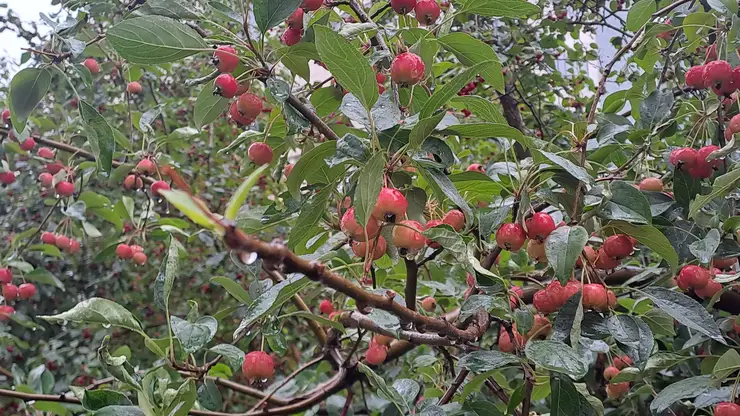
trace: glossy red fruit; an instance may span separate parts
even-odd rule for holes
[[[127,189],[141,189],[143,186],[143,180],[139,177],[136,175],[128,175],[124,180],[124,188]]]
[[[391,0],[390,3],[391,8],[397,13],[402,15],[406,14],[415,9],[416,4],[418,0]]]
[[[448,212],[444,215],[442,219],[442,223],[450,225],[455,231],[460,231],[464,229],[465,225],[465,215],[459,210],[455,209]]]
[[[25,151],[30,151],[34,149],[36,145],[36,143],[34,139],[30,137],[29,137],[20,144],[20,148]]]
[[[75,189],[73,184],[67,181],[61,181],[56,184],[55,189],[56,192],[59,196],[64,197],[68,197],[73,195]]]
[[[650,178],[646,178],[641,181],[638,188],[642,191],[662,192],[664,188],[664,185],[661,179],[652,177]]]
[[[47,170],[50,174],[55,175],[65,167],[60,163],[58,162],[53,162],[51,163],[50,163],[45,166]]]
[[[621,259],[630,256],[634,249],[632,242],[628,236],[623,234],[617,234],[607,238],[604,242],[603,247],[604,252],[610,257]]]
[[[426,230],[428,230],[434,227],[438,226],[442,224],[442,220],[431,220],[426,223]],[[442,246],[440,244],[430,239],[426,239],[426,243],[430,248],[435,249],[439,248]]]
[[[36,292],[36,286],[30,283],[22,283],[18,288],[18,295],[20,299],[25,300],[29,299],[34,296]]]
[[[323,0],[303,0],[300,6],[303,9],[307,11],[314,11],[318,9],[322,6],[323,2]]]
[[[12,273],[10,269],[8,268],[0,268],[0,284],[7,284],[11,282],[12,280]]]
[[[586,259],[592,264],[595,263],[595,262],[597,258],[597,254],[595,250],[590,246],[585,246],[583,250],[583,253],[578,258],[575,264],[579,267],[583,267],[583,263],[582,258],[585,252]]]
[[[252,351],[245,355],[244,361],[242,365],[242,371],[245,377],[246,377],[250,380],[262,380],[271,378],[274,373],[274,361],[270,355],[262,351]]]
[[[727,61],[721,60],[717,60],[705,64],[704,75],[704,81],[707,86],[711,86],[731,81],[733,68]]]
[[[547,260],[544,243],[540,242],[536,240],[529,240],[527,244],[526,250],[528,257],[532,260],[537,263],[547,263]]]
[[[617,400],[628,392],[630,387],[628,382],[623,382],[619,383],[613,383],[607,384],[606,389],[607,397],[613,400]]]
[[[8,321],[10,318],[15,312],[14,308],[8,305],[0,305],[0,321]]]
[[[376,74],[376,81],[378,84],[382,84],[386,81],[386,77],[387,78],[385,74],[379,72],[377,73]]]
[[[286,24],[289,28],[294,29],[301,30],[304,26],[303,20],[305,12],[302,8],[299,8],[289,16],[286,20]]]
[[[254,119],[250,119],[239,112],[236,101],[231,103],[229,110],[229,115],[231,119],[239,125],[245,126],[250,124],[254,122]]]
[[[514,324],[512,330],[516,344],[516,345],[512,342],[511,337],[507,330],[500,326],[498,341],[499,350],[503,352],[513,353],[516,347],[521,347],[524,345],[524,341],[523,337],[519,334]]]
[[[273,159],[273,151],[271,147],[266,143],[260,142],[255,142],[250,145],[248,149],[248,157],[251,161],[257,165],[263,165],[271,163]]]
[[[238,89],[238,85],[234,77],[230,74],[226,73],[223,73],[216,77],[215,84],[214,95],[220,95],[225,98],[231,98],[235,96]]]
[[[156,173],[156,166],[154,162],[150,159],[143,159],[136,165],[135,169],[138,173],[143,174],[148,174],[150,175]]]
[[[410,52],[404,52],[395,57],[392,63],[390,72],[392,81],[402,85],[414,85],[420,82],[424,77],[425,66],[421,58],[417,55]]]
[[[710,278],[707,283],[704,287],[695,289],[695,294],[700,297],[704,299],[711,299],[714,295],[722,290],[722,285],[714,280]]]
[[[2,294],[6,301],[14,300],[18,297],[19,289],[16,285],[10,284],[4,284],[2,287]]]
[[[706,66],[702,65],[692,67],[686,72],[685,77],[686,86],[690,88],[699,89],[705,89],[709,86],[705,82],[705,67]]]
[[[62,250],[67,250],[70,245],[70,238],[64,235],[58,235],[55,242],[56,246],[57,247]]]
[[[8,124],[11,122],[11,113],[9,109],[4,109],[1,114],[0,117],[2,117],[2,120],[3,124],[7,125]]]
[[[419,249],[425,246],[426,242],[426,239],[421,232],[425,229],[418,221],[412,220],[402,220],[393,227],[392,234],[392,244],[397,247],[412,250]]]
[[[607,290],[607,301],[609,309],[615,309],[618,303],[617,300],[615,293],[611,290]]]
[[[262,111],[262,102],[261,98],[254,94],[246,92],[238,97],[237,104],[237,109],[246,117],[251,119],[255,119]]]
[[[422,309],[427,312],[433,312],[435,311],[437,306],[437,302],[435,298],[431,297],[427,297],[422,300],[421,305]]]
[[[543,242],[556,227],[553,218],[548,213],[538,212],[531,217],[525,220],[525,224],[529,238],[534,239],[541,243]]]
[[[377,219],[383,221],[393,223],[405,216],[408,205],[408,202],[406,198],[399,190],[392,188],[382,188],[380,192],[376,203],[371,215]]]
[[[513,286],[510,288],[510,292],[512,293],[509,297],[510,303],[510,307],[512,310],[519,306],[519,299],[521,299],[524,295],[523,289],[521,287],[517,286]]]
[[[619,266],[620,262],[616,259],[608,255],[604,252],[603,247],[596,250],[596,259],[594,264],[597,269],[606,270],[610,270],[615,268]]]
[[[328,315],[335,311],[334,306],[330,300],[326,299],[320,302],[319,307],[320,312],[325,315]]]
[[[71,254],[74,254],[80,251],[81,245],[79,241],[74,239],[70,239],[70,242],[67,248],[67,252]]]
[[[117,256],[122,259],[130,259],[132,258],[134,253],[130,246],[122,243],[117,246],[116,251]]]
[[[217,48],[214,52],[212,60],[220,72],[225,73],[231,73],[238,67],[239,59],[237,52],[231,45],[222,45],[217,47]]]
[[[5,185],[9,185],[15,182],[16,178],[14,172],[10,171],[5,171],[7,172],[0,172],[0,183],[4,184]]]
[[[387,356],[387,347],[383,345],[376,344],[370,346],[365,354],[365,358],[368,364],[375,366],[382,364],[386,360]]]
[[[39,181],[43,187],[48,188],[52,186],[53,182],[53,177],[52,173],[44,172],[39,175]]]
[[[713,259],[712,263],[713,267],[715,267],[719,269],[728,269],[733,268],[736,263],[737,265],[737,257],[731,257],[727,258],[717,258]]]
[[[710,154],[720,149],[718,146],[712,145],[701,147],[697,152],[697,155],[695,163],[696,167],[707,167],[713,170],[718,170],[722,165],[722,159],[720,158],[708,160]]]
[[[89,70],[91,74],[95,75],[95,74],[99,73],[100,68],[98,62],[93,58],[87,58],[83,63],[84,66]]]
[[[127,84],[127,88],[126,89],[128,93],[133,94],[138,94],[142,92],[143,88],[141,84],[140,83],[136,81],[132,81]]]
[[[365,230],[367,233],[367,239],[373,239],[378,235],[380,228],[377,220],[373,217],[369,218],[365,228],[364,228],[355,220],[354,207],[350,207],[344,214],[340,222],[340,229],[347,235],[357,241],[366,241]]]
[[[472,164],[467,167],[469,168],[466,168],[466,171],[471,171],[483,173],[485,174],[485,170],[483,166],[480,164],[475,163],[477,164]]]
[[[425,26],[429,26],[436,22],[440,15],[441,11],[440,7],[435,0],[419,0],[415,6],[414,10],[416,19],[420,24]]]
[[[696,159],[697,153],[694,149],[690,148],[680,148],[672,151],[669,157],[669,160],[672,165],[679,167],[684,171],[689,171],[690,168],[694,166]]]
[[[713,416],[740,416],[740,405],[735,403],[727,402],[721,402],[716,405],[714,411]]]
[[[56,241],[56,236],[54,233],[50,232],[43,232],[41,238],[42,243],[46,244],[55,245]]]
[[[300,42],[302,38],[303,34],[302,29],[294,28],[288,28],[280,37],[281,42],[287,46],[292,46]]]
[[[582,303],[584,308],[599,311],[604,311],[608,310],[608,303],[607,292],[604,286],[600,284],[592,283],[583,285],[583,298]]]
[[[151,189],[151,195],[156,196],[160,195],[161,190],[162,191],[170,190],[171,189],[168,183],[160,180],[153,183],[152,182]]]
[[[145,265],[148,259],[145,253],[141,252],[135,252],[131,257],[134,263],[138,265]]]
[[[604,378],[608,381],[615,377],[620,373],[619,369],[613,366],[609,366],[604,370],[603,374]]]
[[[740,114],[736,114],[738,115],[733,116],[730,121],[728,125],[728,131],[729,129],[732,133],[736,133],[740,132]]]
[[[373,247],[375,247],[373,252],[372,259],[377,260],[381,258],[386,252],[387,246],[386,240],[381,236],[377,236],[377,243],[374,239],[370,241],[368,248],[368,243],[360,241],[353,241],[351,247],[354,254],[359,257],[364,258],[368,249],[372,250]]]
[[[625,355],[621,356],[615,356],[613,359],[613,365],[620,370],[633,365],[633,361],[632,360],[629,356]]]
[[[144,250],[142,246],[131,244],[133,245],[130,245],[131,248],[134,253],[139,252],[143,252]]]
[[[550,333],[552,326],[550,320],[541,314],[535,314],[534,317],[534,321],[532,326],[526,335],[525,339],[541,339],[546,337]]]
[[[700,289],[706,286],[710,278],[709,271],[699,266],[693,265],[687,265],[682,268],[677,279],[677,284],[682,290],[695,289]]]
[[[37,153],[39,157],[46,159],[52,159],[56,156],[53,150],[47,147],[42,147],[40,148],[39,148]]]
[[[495,236],[497,244],[500,248],[515,252],[521,249],[526,239],[526,234],[523,227],[521,225],[514,223],[506,223],[501,225]]]
[[[538,312],[545,314],[549,314],[557,311],[559,307],[556,301],[546,289],[543,289],[536,292],[533,298],[533,305]]]

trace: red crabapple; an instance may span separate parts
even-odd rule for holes
[[[116,251],[117,256],[122,259],[130,259],[132,258],[134,253],[130,246],[122,243],[117,246]]]
[[[133,253],[132,258],[133,262],[137,264],[138,265],[145,265],[148,259],[145,253],[136,251],[138,252]]]
[[[397,83],[403,85],[414,85],[420,82],[424,77],[425,65],[420,57],[410,52],[405,52],[398,55],[392,62],[390,71],[392,80]]]
[[[610,257],[621,259],[630,256],[634,249],[633,244],[629,237],[623,234],[617,234],[607,238],[604,242],[603,247],[603,251]]]
[[[357,223],[354,213],[354,207],[350,207],[344,214],[340,222],[340,229],[347,235],[357,241],[365,241],[366,237],[364,232],[367,232],[367,238],[372,239],[378,235],[380,228],[378,222],[374,217],[370,217],[366,225],[364,228]]]
[[[7,172],[0,172],[0,183],[4,184],[5,185],[9,185],[15,182],[16,178],[14,172],[10,171],[5,171]]]
[[[614,400],[618,399],[629,391],[630,385],[629,387],[629,382],[622,382],[620,383],[611,383],[606,385],[606,392],[608,398]]]
[[[100,68],[98,62],[93,58],[87,58],[83,63],[84,66],[89,70],[91,74],[95,75],[95,74],[99,73]]]
[[[135,169],[138,173],[143,174],[148,174],[150,175],[156,173],[156,165],[152,160],[147,158],[148,159],[143,159],[136,165]]]
[[[292,46],[300,42],[303,36],[302,29],[294,28],[288,28],[280,37],[281,42],[287,46]]]
[[[242,366],[242,371],[245,377],[250,380],[259,380],[268,379],[272,377],[274,373],[274,362],[271,356],[263,351],[253,351],[246,354]]]
[[[10,318],[15,312],[14,308],[8,305],[0,305],[0,321],[8,321]]]
[[[56,184],[55,189],[56,192],[59,196],[64,197],[68,197],[73,195],[75,190],[74,186],[71,182],[65,181],[61,181]]]
[[[608,381],[615,377],[620,373],[619,369],[613,366],[609,366],[604,370],[603,374],[604,378]]]
[[[420,233],[425,229],[418,221],[412,220],[402,220],[393,227],[392,234],[392,243],[397,247],[411,250],[423,248],[426,243],[426,238]]]
[[[582,303],[584,308],[600,311],[608,311],[608,299],[606,290],[603,285],[595,283],[591,283],[583,285],[583,298]]]
[[[408,202],[406,198],[399,190],[392,188],[382,188],[379,194],[371,215],[379,220],[392,223],[405,216],[408,205]]]
[[[141,189],[143,186],[143,180],[139,177],[136,175],[131,174],[133,175],[128,175],[124,180],[124,188],[127,189]]]
[[[127,88],[126,89],[128,93],[133,94],[138,94],[142,92],[143,88],[141,84],[140,83],[136,81],[132,81],[127,84]]]
[[[231,103],[229,110],[229,115],[231,119],[239,125],[245,126],[250,124],[254,122],[254,119],[250,119],[239,112],[236,101]]]
[[[43,187],[48,188],[52,186],[53,182],[53,175],[50,173],[46,172],[42,172],[39,176],[39,181]]]
[[[483,166],[480,164],[474,163],[476,164],[474,164],[469,165],[466,171],[470,171],[484,173],[485,175],[485,170]]]
[[[35,295],[36,291],[36,286],[30,283],[22,283],[18,288],[18,295],[20,299],[25,300],[29,299]]]
[[[286,20],[286,25],[291,29],[295,29],[302,30],[304,25],[303,21],[304,15],[304,11],[301,7],[295,10]]]
[[[450,225],[455,231],[461,231],[465,226],[465,218],[463,213],[460,210],[454,209],[448,212],[444,215],[442,219],[442,223]]]
[[[164,181],[159,180],[161,181],[155,181],[151,186],[151,194],[154,196],[160,195],[161,190],[162,191],[169,190],[171,189],[168,183]]]
[[[53,150],[47,147],[42,147],[40,148],[39,148],[37,153],[39,157],[46,159],[52,159],[56,156]]]
[[[713,416],[740,416],[740,405],[730,402],[721,402],[716,405],[714,411]]]
[[[684,171],[688,171],[694,164],[696,160],[696,151],[691,148],[679,148],[673,150],[669,156],[669,160],[672,165],[679,167]]]
[[[620,262],[616,259],[612,257],[605,253],[602,246],[596,252],[596,260],[594,261],[594,265],[597,269],[606,270],[610,270],[615,268],[619,266]]]
[[[256,95],[248,92],[240,95],[237,101],[237,109],[246,117],[250,119],[255,119],[262,111],[262,100]]]
[[[429,26],[436,22],[440,15],[441,10],[439,6],[435,0],[419,0],[415,6],[414,10],[416,19],[420,24],[425,26]]]
[[[236,51],[231,45],[221,45],[216,48],[213,55],[212,61],[219,71],[223,73],[231,73],[236,69],[239,63],[239,59]]]
[[[390,3],[391,8],[397,13],[403,15],[408,13],[415,8],[416,4],[417,4],[417,0],[391,0]]]
[[[326,299],[320,302],[319,307],[320,312],[325,315],[328,315],[335,311],[334,306],[330,300]]]
[[[495,237],[497,244],[500,248],[515,252],[521,249],[526,239],[526,234],[523,227],[516,223],[504,223],[498,230]]]
[[[223,73],[216,77],[215,82],[214,95],[220,95],[225,98],[232,98],[235,96],[238,89],[238,85],[235,79],[231,74],[227,73]]]
[[[556,227],[553,218],[548,213],[538,212],[531,217],[525,220],[525,224],[529,238],[537,240],[539,242],[543,242]]]
[[[14,300],[18,297],[19,289],[17,286],[10,283],[2,285],[2,293],[3,297],[7,300]]]
[[[709,86],[705,83],[704,71],[705,73],[705,65],[700,65],[698,66],[693,66],[686,72],[685,77],[686,86],[690,88],[697,89],[704,89]]]
[[[646,178],[642,180],[639,184],[639,188],[641,191],[645,191],[662,192],[664,188],[664,184],[660,178],[650,177],[651,178]]]
[[[382,345],[378,345],[376,344],[369,347],[365,355],[365,358],[368,364],[375,366],[382,364],[386,360],[387,356],[387,347]]]
[[[710,277],[709,271],[699,266],[693,265],[687,265],[682,268],[677,279],[677,284],[682,290],[695,289],[700,289],[705,287],[709,281]]]
[[[6,284],[11,283],[12,279],[12,273],[10,269],[8,268],[0,268],[0,284]]]
[[[368,249],[368,243],[371,250],[374,245],[374,250],[372,253],[372,259],[377,260],[381,258],[386,252],[387,246],[386,240],[382,236],[378,236],[376,244],[375,239],[371,240],[370,243],[359,241],[353,241],[351,245],[352,250],[355,255],[359,257],[364,258],[366,253]]]
[[[31,137],[29,137],[20,144],[20,148],[25,151],[30,151],[34,149],[36,145],[36,144],[35,140]]]
[[[43,232],[41,238],[42,243],[46,244],[55,245],[56,241],[56,236],[54,233],[50,232]]]
[[[259,166],[271,163],[273,159],[273,151],[271,147],[266,143],[260,142],[255,142],[250,145],[248,149],[248,156],[249,160]]]
[[[300,6],[303,9],[307,11],[314,11],[320,8],[323,3],[323,0],[303,0]]]
[[[422,300],[421,305],[422,309],[427,312],[433,312],[436,310],[437,302],[435,298],[431,297],[427,297]]]
[[[56,239],[55,245],[60,249],[66,251],[68,248],[70,244],[70,238],[64,235],[58,235]]]

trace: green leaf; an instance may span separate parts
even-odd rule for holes
[[[210,348],[209,351],[213,352],[222,356],[226,358],[231,368],[237,371],[241,369],[244,360],[245,354],[242,350],[235,346],[230,344],[220,344]]]
[[[295,164],[290,174],[287,179],[287,188],[291,195],[297,199],[300,195],[300,186],[303,181],[320,171],[328,171],[329,168],[325,161],[333,155],[336,151],[337,142],[332,141],[328,141],[317,146],[303,154],[299,160]]]
[[[431,240],[438,243],[452,254],[459,263],[464,267],[468,268],[467,259],[467,246],[461,235],[453,230],[449,225],[441,225],[425,230],[422,234]]]
[[[175,316],[171,316],[171,326],[174,334],[180,342],[185,353],[192,353],[197,351],[204,346],[215,336],[218,326],[216,319],[210,316],[203,316],[193,323]]]
[[[85,409],[93,411],[101,409],[107,406],[112,406],[116,405],[129,406],[133,403],[123,394],[117,391],[102,389],[96,390],[85,390],[83,395],[82,404]]]
[[[668,90],[654,91],[640,104],[640,127],[651,131],[662,123],[670,118],[671,114],[671,110],[675,101],[673,93],[669,88]],[[647,1],[655,6],[654,2],[647,0],[641,0],[638,4]]]
[[[292,297],[311,283],[309,279],[304,276],[298,275],[294,275],[289,278],[273,286],[268,290],[260,295],[249,307],[245,313],[244,317],[233,335],[234,339],[240,338],[243,333],[257,320],[278,308]]]
[[[555,154],[544,151],[539,151],[542,155],[561,168],[567,173],[576,179],[586,184],[590,184],[594,181],[591,175],[584,168],[577,165],[568,159],[562,157]]]
[[[506,124],[506,120],[498,109],[488,100],[479,96],[458,96],[451,98],[450,103],[456,108],[467,108],[473,114],[482,120],[491,123],[502,124]]]
[[[681,380],[669,385],[661,391],[657,395],[650,404],[650,410],[656,415],[661,413],[677,401],[685,399],[693,398],[703,393],[713,386],[713,381],[710,375],[692,377]]]
[[[650,225],[637,225],[622,221],[610,221],[603,229],[610,235],[620,233],[628,235],[635,238],[638,242],[648,247],[667,262],[673,271],[678,270],[679,258],[673,246],[666,236],[654,227]]]
[[[48,285],[54,286],[64,291],[65,287],[63,283],[50,272],[48,270],[41,268],[37,268],[32,271],[24,275],[25,280]]]
[[[295,11],[301,3],[301,0],[253,0],[253,10],[255,22],[262,33],[264,34],[270,29],[283,21]]]
[[[423,169],[419,171],[431,185],[435,186],[455,204],[465,215],[465,224],[473,224],[475,220],[470,206],[460,194],[457,189],[448,176],[438,169]]]
[[[638,30],[646,23],[650,20],[652,14],[656,12],[656,3],[651,0],[641,0],[636,2],[629,8],[626,23],[626,29],[632,32],[636,32]]]
[[[174,283],[176,277],[179,271],[179,255],[181,250],[185,250],[176,238],[170,236],[170,241],[166,261],[162,262],[160,269],[155,279],[154,286],[154,301],[157,306],[166,311],[169,311],[169,299]]]
[[[38,318],[51,322],[71,322],[88,324],[92,323],[96,323],[126,328],[138,333],[143,334],[142,328],[138,320],[127,309],[115,302],[106,299],[94,297],[83,301],[79,303],[71,309],[56,315],[46,316],[38,316]]]
[[[582,226],[564,226],[556,229],[549,235],[545,241],[545,251],[548,262],[552,267],[557,278],[564,283],[571,277],[576,262],[588,240],[588,232]]]
[[[159,15],[176,19],[198,20],[198,14],[193,13],[191,4],[185,4],[179,0],[149,0],[136,10],[137,13],[152,15]]]
[[[302,207],[299,215],[294,225],[290,231],[288,242],[288,247],[292,250],[305,244],[313,235],[312,233],[321,220],[323,215],[326,211],[333,191],[333,187],[325,187],[319,192],[304,205]]]
[[[220,228],[220,226],[215,220],[212,213],[206,208],[202,202],[194,200],[189,194],[183,191],[175,190],[170,190],[168,191],[160,191],[160,193],[167,201],[173,205],[191,220],[207,229],[212,230],[215,228]]]
[[[175,393],[168,407],[164,409],[162,415],[175,416],[187,416],[192,408],[197,398],[197,393],[195,385],[195,381],[193,378],[189,378],[181,384]]]
[[[683,22],[684,32],[689,44],[687,47],[693,47],[703,41],[704,36],[709,33],[709,30],[713,30],[717,23],[716,18],[712,13],[700,12],[693,12],[684,18]]]
[[[219,389],[212,380],[207,380],[197,388],[197,399],[199,404],[208,410],[217,411],[221,409],[223,402]]]
[[[628,354],[640,368],[644,368],[652,351],[654,341],[652,332],[645,322],[638,318],[630,315],[621,314],[611,316],[607,322],[609,330],[621,350]]]
[[[79,107],[80,115],[87,128],[88,137],[88,141],[95,157],[98,168],[101,172],[110,173],[112,166],[113,153],[115,149],[115,143],[113,130],[108,123],[96,109],[85,101],[79,101]]]
[[[731,191],[737,187],[737,183],[740,179],[740,167],[716,178],[713,183],[711,192],[706,195],[699,195],[691,202],[689,212],[689,217],[695,217],[698,212],[716,198],[723,198],[728,195]]]
[[[700,332],[721,343],[725,343],[719,328],[711,315],[702,305],[695,300],[681,293],[664,288],[658,287],[644,289],[643,293],[659,308],[670,315],[680,323]]]
[[[465,401],[463,404],[463,410],[466,411],[465,415],[478,416],[503,416],[503,413],[498,409],[494,403],[490,401],[478,400],[474,400],[472,401]]]
[[[411,411],[410,407],[396,389],[388,386],[383,379],[379,376],[368,366],[362,363],[357,363],[360,372],[366,375],[368,381],[377,391],[378,396],[393,403],[398,410],[402,414],[410,413]]]
[[[194,122],[197,128],[199,129],[212,122],[222,114],[229,104],[229,99],[223,97],[223,96],[214,94],[214,83],[212,82],[205,85],[199,94],[195,104],[194,113]]]
[[[711,5],[711,8],[729,17],[738,14],[738,3],[733,0],[707,0],[707,4]]]
[[[494,123],[470,123],[466,124],[459,124],[450,126],[445,129],[443,133],[450,134],[454,134],[466,138],[488,138],[501,137],[508,138],[519,141],[521,144],[524,140],[524,135],[518,130],[506,124]]]
[[[383,152],[378,152],[373,156],[361,170],[359,176],[353,199],[355,218],[359,224],[367,224],[368,221],[377,201],[380,192],[383,185],[383,170],[385,167],[385,157]]]
[[[641,317],[650,328],[654,334],[658,335],[675,336],[676,334],[674,322],[673,318],[665,312],[660,309],[652,308]]]
[[[478,63],[458,74],[441,87],[437,88],[421,110],[419,117],[423,119],[430,117],[440,107],[445,105],[452,97],[456,96],[458,91],[485,68],[495,61],[487,61]],[[373,84],[373,88],[377,91],[377,85]]]
[[[473,37],[466,33],[460,32],[454,32],[439,38],[438,41],[445,49],[453,53],[462,64],[469,67],[481,62],[490,62],[487,67],[482,69],[480,73],[483,78],[498,91],[504,91],[504,78],[502,72],[502,68],[498,58],[492,47]]]
[[[652,222],[652,215],[649,203],[643,193],[629,184],[623,181],[615,181],[610,184],[610,189],[611,195],[601,208],[599,216],[606,219],[618,220],[622,220],[634,223],[649,224]]]
[[[47,369],[45,365],[42,364],[29,371],[27,383],[33,391],[40,393],[51,393],[55,383],[53,374]]]
[[[325,117],[337,110],[341,104],[343,95],[339,89],[334,87],[324,87],[313,92],[310,97],[310,101],[314,108],[316,113],[320,117]]]
[[[461,12],[478,14],[482,16],[505,17],[515,18],[518,17],[526,17],[535,14],[541,13],[541,9],[537,5],[521,0],[498,0],[494,1],[486,0],[466,0],[461,8]]]
[[[560,374],[553,373],[550,377],[550,383],[552,394],[550,401],[550,416],[572,416],[576,415],[583,416],[597,416],[588,400],[578,390],[573,382],[568,378]]]
[[[740,354],[734,349],[730,348],[721,356],[715,365],[712,374],[717,380],[723,380],[740,368]]]
[[[93,414],[96,416],[147,416],[139,407],[135,406],[108,406],[98,410]]]
[[[711,261],[714,254],[719,246],[721,237],[719,230],[713,228],[708,232],[704,238],[693,242],[689,246],[690,252],[702,263],[707,264]]]
[[[252,299],[248,292],[236,281],[228,277],[218,276],[210,279],[210,282],[222,286],[232,296],[241,303],[246,304],[252,302]]]
[[[297,311],[287,314],[283,315],[282,314],[280,318],[296,317],[308,319],[315,321],[319,323],[324,326],[329,326],[334,328],[344,333],[346,332],[344,325],[337,321],[328,319],[312,313],[304,311]],[[376,310],[372,311],[375,312]]]
[[[440,112],[429,117],[418,121],[412,128],[409,134],[409,145],[411,149],[417,149],[422,145],[425,139],[431,135],[437,126],[444,117],[447,112]]]
[[[235,220],[239,210],[241,208],[249,193],[265,170],[269,169],[269,164],[261,165],[247,177],[244,180],[237,190],[233,193],[225,210],[224,218],[231,220]]]
[[[511,364],[519,364],[519,358],[515,355],[494,350],[478,350],[465,355],[460,358],[458,365],[476,373],[481,373],[496,369]]]
[[[580,378],[585,375],[587,368],[581,360],[579,355],[576,351],[566,344],[562,342],[547,340],[541,341],[529,341],[525,347],[525,351],[527,358],[534,362],[538,367],[570,375],[576,378]]]
[[[350,93],[344,95],[340,109],[343,114],[353,121],[362,125],[368,131],[372,126],[377,131],[384,131],[392,128],[398,125],[402,117],[401,109],[393,102],[392,93],[388,91],[380,95],[372,107],[370,113],[372,117],[372,123],[364,106],[355,95]]]
[[[107,30],[106,40],[123,58],[133,63],[150,64],[158,64],[176,61],[199,52],[204,52],[209,50],[208,46],[196,31],[188,26],[173,19],[166,17],[152,15],[124,20],[111,28]]]
[[[23,131],[26,124],[27,120],[35,108],[44,97],[49,89],[51,82],[51,75],[46,69],[32,68],[26,68],[14,75],[10,83],[8,101],[13,127],[16,131]]]
[[[341,85],[360,100],[366,110],[370,110],[378,99],[377,81],[369,63],[356,47],[329,27],[321,26],[313,26],[316,36],[316,47],[322,62]]]

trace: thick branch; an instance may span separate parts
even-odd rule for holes
[[[416,295],[417,291],[418,269],[419,267],[416,262],[412,259],[404,259],[406,267],[406,278],[405,293],[406,307],[412,311],[416,311]]]
[[[297,98],[291,94],[286,101],[292,106],[305,118],[322,134],[329,140],[339,140],[339,136],[314,112],[310,109]]]
[[[456,392],[460,387],[466,378],[469,373],[469,370],[462,368],[453,382],[444,394],[440,399],[438,403],[440,406],[448,403],[452,398]]]

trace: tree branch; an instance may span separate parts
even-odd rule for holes
[[[418,269],[419,267],[416,262],[412,259],[406,259],[405,257],[404,261],[406,266],[406,276],[405,295],[406,307],[412,311],[416,311],[416,297],[417,289]]]
[[[440,406],[448,403],[462,384],[469,373],[469,370],[462,368],[453,382],[444,394],[440,399],[438,403]]]

